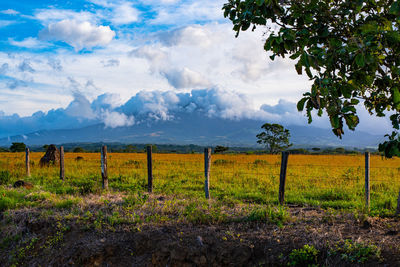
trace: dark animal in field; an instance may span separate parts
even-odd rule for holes
[[[41,159],[39,164],[41,167],[53,165],[57,163],[59,163],[60,157],[60,153],[57,147],[53,144],[52,144],[48,146],[46,153]]]
[[[23,188],[29,189],[33,188],[33,185],[31,183],[23,181],[24,180],[20,180],[16,181],[13,185],[14,188],[25,187]]]
[[[75,161],[82,161],[85,159],[83,157],[79,156],[78,155],[75,159]]]

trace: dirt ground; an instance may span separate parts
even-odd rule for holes
[[[400,222],[398,218],[367,218],[353,214],[333,213],[317,209],[293,207],[289,209],[292,219],[282,226],[258,222],[245,222],[241,221],[215,225],[200,225],[164,223],[143,225],[139,228],[133,228],[122,224],[115,228],[101,231],[86,227],[84,223],[71,221],[68,227],[61,228],[54,219],[44,219],[35,215],[25,216],[18,212],[13,213],[13,223],[23,237],[34,237],[37,241],[32,245],[27,244],[24,249],[16,250],[17,242],[11,242],[0,250],[0,266],[18,265],[23,266],[287,266],[289,253],[294,249],[300,249],[304,244],[312,245],[319,250],[318,260],[319,266],[400,266]],[[335,244],[339,244],[347,239],[366,244],[374,244],[381,249],[381,258],[372,258],[361,264],[344,260],[342,256],[329,253]],[[17,263],[10,261],[11,254],[20,259]],[[4,229],[6,217],[0,215],[0,221]],[[4,232],[0,236],[4,239]]]

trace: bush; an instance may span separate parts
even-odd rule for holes
[[[288,265],[291,266],[317,266],[317,263],[319,251],[313,246],[311,245],[304,245],[303,248],[299,249],[294,249],[289,255],[289,261]]]
[[[5,185],[10,181],[11,177],[10,173],[8,172],[10,171],[0,171],[0,185]]]
[[[372,259],[379,260],[381,259],[381,253],[380,249],[376,246],[371,244],[366,244],[355,242],[351,240],[347,239],[343,244],[336,244],[334,249],[329,250],[331,255],[339,255],[341,259],[348,262],[362,264]]]

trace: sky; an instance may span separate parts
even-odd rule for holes
[[[259,28],[254,32],[243,32],[236,39],[230,21],[223,17],[222,6],[226,0],[139,0],[135,1],[91,0],[55,1],[36,0],[0,1],[0,137],[45,129],[58,129],[84,126],[102,121],[107,127],[128,126],[141,121],[146,117],[158,120],[174,119],[174,112],[201,110],[208,116],[216,116],[231,119],[251,118],[280,123],[306,125],[307,118],[296,110],[295,104],[310,87],[310,82],[307,77],[297,75],[292,61],[278,58],[272,61],[263,49],[266,29]],[[360,107],[360,130],[381,134],[389,132],[390,125],[387,119],[372,118]],[[328,128],[329,124],[326,116],[315,120],[314,126]]]

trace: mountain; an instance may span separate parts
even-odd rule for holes
[[[175,120],[143,121],[129,127],[107,128],[102,124],[98,124],[83,128],[75,129],[42,130],[22,135],[18,135],[0,139],[0,146],[8,146],[13,142],[23,142],[30,145],[57,144],[76,142],[106,142],[139,143],[176,144],[183,145],[187,144],[208,145],[241,146],[256,146],[256,134],[261,132],[261,125],[266,122],[248,119],[234,120],[219,118],[214,118],[206,117],[200,114],[193,113],[191,114],[183,113],[175,115]],[[320,146],[365,147],[376,147],[378,143],[383,140],[383,136],[372,135],[364,132],[357,131],[355,132],[347,131],[342,140],[333,135],[332,130],[318,128],[311,126],[300,126],[290,125],[286,127],[291,131],[291,142],[297,146]]]

